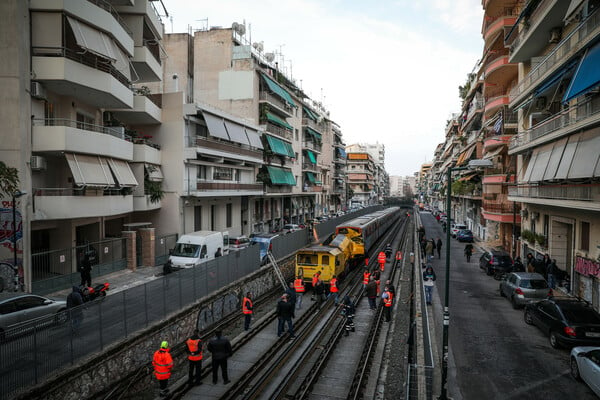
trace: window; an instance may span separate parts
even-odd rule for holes
[[[207,246],[205,245],[203,245],[201,249],[200,258],[205,258],[207,254]]]
[[[195,130],[196,136],[206,138],[208,138],[208,130],[206,126],[199,124],[195,124]]]
[[[227,203],[226,206],[226,227],[228,227],[228,228],[232,226],[232,205],[231,203]]]
[[[296,127],[295,132],[295,140],[298,141],[299,137],[299,131]]]
[[[587,222],[582,222],[584,221],[580,222],[580,249],[584,251],[589,251],[590,233],[590,224]]]
[[[207,166],[199,165],[197,168],[197,179],[202,180],[206,180],[207,174]]]
[[[329,265],[329,256],[325,255],[323,255],[322,258],[322,260],[321,264],[324,265]]]
[[[543,234],[547,239],[549,236],[549,217],[546,213],[546,215],[544,215],[543,228]]]
[[[213,179],[216,180],[224,180],[231,181],[233,178],[233,169],[229,168],[221,167],[215,167],[213,173]]]
[[[202,206],[194,206],[194,231],[198,231],[202,230],[202,220],[201,216],[202,212]]]

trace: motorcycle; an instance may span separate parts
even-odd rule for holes
[[[84,302],[90,302],[95,300],[99,298],[103,298],[107,295],[107,291],[109,290],[110,285],[107,281],[106,283],[98,284],[93,287],[84,287],[82,290],[83,295],[82,295]]]

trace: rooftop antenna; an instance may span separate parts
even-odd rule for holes
[[[205,22],[205,24],[204,29],[199,29],[202,30],[208,31],[208,18],[203,18],[205,19],[199,19],[195,21],[201,22]]]

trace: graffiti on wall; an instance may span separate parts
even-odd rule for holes
[[[0,208],[0,247],[8,248],[12,252],[14,251],[13,240],[13,228],[12,201],[2,201],[2,208]],[[21,213],[16,209],[16,233],[17,249],[18,247],[18,242],[22,237],[22,222]]]
[[[583,275],[595,277],[600,278],[600,262],[596,261],[578,256],[576,256],[575,271]]]

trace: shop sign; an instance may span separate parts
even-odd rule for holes
[[[578,256],[576,256],[575,271],[583,275],[595,277],[600,278],[600,262],[592,260]]]

